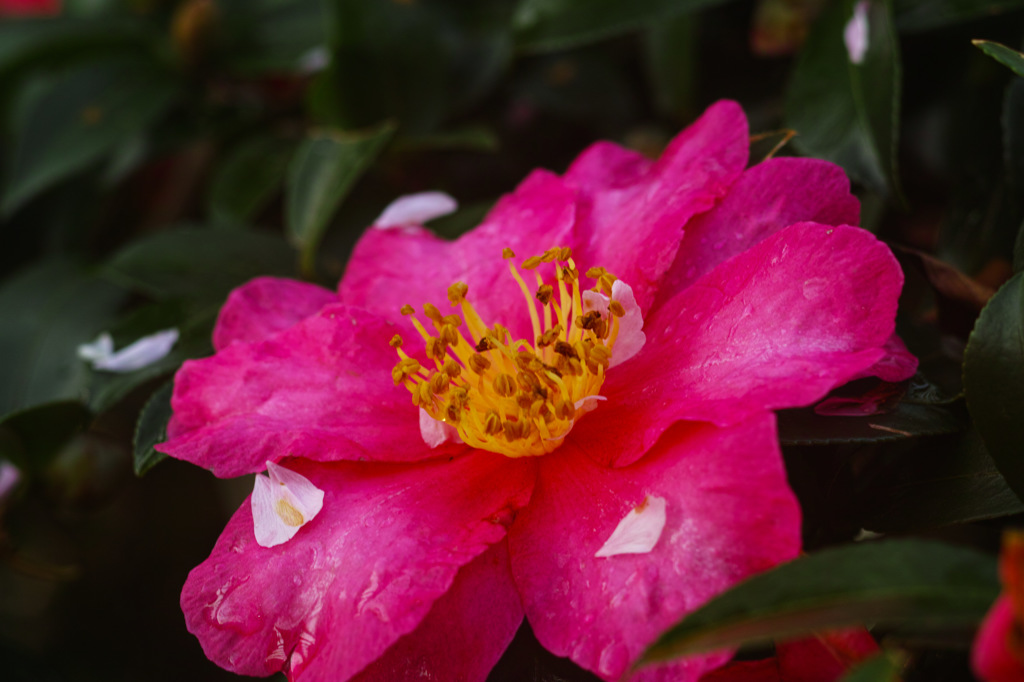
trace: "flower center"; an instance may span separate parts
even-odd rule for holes
[[[431,370],[403,352],[401,336],[396,335],[390,342],[401,358],[391,372],[396,385],[401,383],[411,392],[413,403],[438,420],[454,427],[467,445],[514,457],[548,454],[560,445],[578,417],[595,408],[619,331],[619,320],[626,314],[622,303],[611,298],[616,278],[603,268],[588,269],[586,276],[597,281],[593,290],[580,292],[579,274],[568,247],[557,247],[523,261],[522,269],[533,272],[537,288],[533,293],[512,261],[515,255],[508,247],[502,253],[523,294],[533,330],[534,340],[514,339],[502,324],[486,325],[467,298],[468,286],[458,281],[448,288],[448,301],[462,313],[443,316],[436,306],[424,304],[423,312],[433,325],[436,335],[432,335],[415,316],[411,320],[425,341],[427,358],[436,366]],[[546,284],[538,269],[548,263],[554,270],[553,284]],[[406,304],[401,313],[413,316],[414,309]]]

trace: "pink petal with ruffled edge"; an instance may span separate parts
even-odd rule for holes
[[[506,542],[499,542],[460,570],[451,588],[435,602],[431,610],[415,631],[402,637],[378,659],[355,678],[352,682],[393,682],[407,680],[422,680],[426,682],[483,682],[512,640],[523,618],[521,602],[512,580]]]
[[[338,682],[348,679],[383,654],[402,636],[417,629],[437,599],[447,591],[460,568],[502,539],[515,511],[528,502],[536,463],[478,452],[450,461],[400,466],[384,464],[287,460],[286,465],[326,493],[321,513],[285,544],[271,548],[260,547],[253,536],[253,523],[247,500],[229,522],[209,558],[190,573],[180,598],[189,631],[198,637],[208,658],[235,673],[264,676],[285,668],[291,679],[306,682]],[[518,611],[500,618],[518,618]]]
[[[168,440],[156,446],[159,451],[209,468],[218,476],[229,477],[262,470],[266,461],[276,461],[286,456],[299,456],[321,461],[348,460],[409,461],[459,452],[466,446],[450,444],[431,449],[420,436],[418,412],[405,389],[394,386],[390,369],[398,359],[389,343],[396,326],[368,312],[340,304],[331,304],[295,325],[258,343],[233,343],[212,357],[185,363],[176,375],[172,406],[175,414],[168,426]]]
[[[1024,679],[1024,661],[1015,656],[1010,647],[1010,640],[1015,626],[1012,601],[1008,594],[1002,594],[993,605],[983,621],[975,638],[971,654],[971,663],[974,673],[985,682],[1019,682]]]
[[[629,468],[611,470],[595,464],[570,442],[541,460],[538,481],[530,505],[520,513],[509,533],[513,575],[523,599],[527,617],[540,643],[557,655],[566,656],[608,680],[618,679],[661,632],[716,594],[744,578],[797,555],[800,547],[800,511],[786,480],[772,415],[762,414],[726,430],[708,425],[680,425],[667,432],[645,459]],[[665,498],[667,521],[657,545],[649,553],[594,557],[622,518],[650,495]],[[728,659],[729,653],[718,653],[643,671],[633,679],[691,681]],[[615,421],[621,429],[630,430],[630,425]]]
[[[660,305],[726,260],[746,250],[779,230],[799,222],[815,222],[827,225],[856,225],[859,221],[859,202],[850,193],[850,184],[843,170],[834,164],[814,159],[780,158],[766,161],[746,170],[719,204],[706,213],[696,217],[688,225],[674,263],[666,275],[658,295]]]
[[[869,376],[874,376],[888,382],[899,382],[907,379],[914,375],[918,366],[918,359],[908,351],[905,345],[897,335],[893,334],[882,347],[886,355],[873,366],[853,377],[853,379]]]
[[[627,154],[615,155],[606,143],[584,152],[565,174],[565,180],[580,191],[579,211],[575,260],[583,267],[602,266],[632,286],[640,307],[645,313],[650,310],[662,276],[672,264],[686,224],[694,216],[709,209],[725,194],[743,171],[747,161],[749,141],[746,117],[737,102],[721,101],[708,108],[702,116],[673,140],[659,160],[649,167]],[[594,166],[612,161],[611,168],[598,170]]]
[[[602,462],[622,466],[638,459],[674,421],[686,419],[729,425],[760,411],[809,404],[876,363],[886,353],[882,348],[893,332],[897,301],[902,284],[902,272],[888,248],[863,229],[802,223],[782,230],[723,264],[663,306],[644,322],[648,341],[641,353],[618,371],[610,372],[601,392],[608,398],[600,419],[588,415],[571,435],[581,448]]]
[[[339,287],[339,295],[344,302],[359,306],[393,319],[403,319],[403,332],[419,337],[398,313],[405,303],[420,309],[423,302],[435,303],[444,313],[448,308],[447,287],[458,280],[469,285],[468,297],[488,325],[500,321],[518,337],[532,338],[523,296],[502,258],[503,247],[512,248],[519,261],[555,246],[572,245],[576,193],[554,174],[536,170],[513,193],[502,198],[480,226],[453,242],[445,241],[424,228],[408,227],[397,230],[369,229],[357,244]]]
[[[213,347],[219,351],[236,341],[243,342],[253,342],[260,341],[279,331],[289,328],[332,302],[339,302],[336,294],[319,286],[288,279],[259,277],[233,290],[220,311],[213,335]]]

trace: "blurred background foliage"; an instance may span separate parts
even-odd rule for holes
[[[862,381],[841,390],[862,409],[860,417],[827,416],[808,408],[779,415],[791,481],[804,507],[807,551],[847,542],[865,531],[926,536],[995,552],[1001,527],[1023,519],[1024,376],[1021,269],[1024,264],[1024,59],[1015,51],[1024,36],[1024,0],[865,0],[870,39],[862,62],[852,64],[842,35],[857,6],[842,0],[0,0],[0,459],[16,464],[22,479],[0,501],[0,640],[5,680],[232,680],[207,660],[184,626],[176,600],[186,573],[207,555],[226,519],[250,490],[252,480],[226,481],[154,453],[168,418],[170,377],[184,359],[208,355],[214,317],[230,289],[259,274],[299,277],[333,287],[360,232],[398,195],[440,189],[459,199],[461,210],[431,225],[450,238],[475,225],[497,198],[537,166],[561,172],[582,148],[602,137],[652,155],[716,98],[737,98],[750,116],[755,161],[796,133],[777,153],[827,158],[845,167],[863,204],[862,224],[892,245],[907,274],[898,330],[922,362],[918,376],[900,387]],[[908,680],[969,679],[965,658],[971,630],[958,621],[938,639],[875,631],[909,655]],[[170,326],[182,334],[170,356],[128,374],[96,371],[76,356],[76,348],[107,330],[118,347]],[[594,678],[540,649],[525,626],[491,679],[556,681]]]

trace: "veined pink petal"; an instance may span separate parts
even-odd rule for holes
[[[443,445],[431,450],[420,435],[418,411],[403,388],[394,386],[390,371],[398,358],[388,343],[396,329],[391,323],[366,311],[333,303],[291,327],[257,343],[233,343],[210,358],[186,362],[176,376],[172,405],[175,413],[168,427],[168,441],[158,445],[157,450],[211,469],[217,476],[228,477],[262,470],[266,461],[277,461],[286,456],[299,456],[320,461],[349,460],[407,461],[461,452],[465,445]]]
[[[339,462],[327,464],[295,459],[284,464],[325,492],[322,511],[289,542],[269,549],[256,544],[248,501],[235,513],[208,559],[190,573],[181,597],[189,631],[198,637],[208,658],[235,673],[264,676],[285,668],[291,679],[306,682],[343,682],[385,653],[400,637],[416,630],[437,599],[448,590],[460,569],[503,538],[514,511],[528,502],[536,463],[477,452],[454,460],[407,465]]]
[[[660,308],[645,322],[648,338],[644,351],[617,372],[610,372],[601,392],[608,397],[600,419],[587,415],[572,433],[577,444],[599,461],[622,466],[641,457],[667,427],[679,419],[706,421],[725,426],[764,410],[805,405],[820,399],[830,390],[871,367],[885,355],[883,347],[892,334],[903,273],[889,250],[871,234],[858,228],[801,223],[778,232],[720,266]]]
[[[646,313],[650,310],[662,277],[672,264],[687,222],[696,215],[709,209],[724,196],[746,166],[749,146],[747,120],[736,102],[722,101],[713,105],[695,122],[672,141],[660,159],[649,167],[628,154],[616,155],[605,145],[591,149],[569,168],[564,178],[580,193],[575,261],[585,267],[602,266],[631,285],[641,309]],[[604,172],[595,171],[595,165],[606,158],[611,158],[612,166]]]
[[[519,262],[555,246],[572,246],[576,193],[561,179],[550,173],[536,170],[513,193],[502,198],[479,227],[450,243],[423,228],[409,227],[398,230],[373,229],[366,232],[357,245],[339,287],[339,293],[343,301],[394,319],[402,319],[397,313],[404,304],[419,308],[424,302],[434,303],[443,311],[448,310],[447,287],[458,280],[469,285],[468,297],[488,325],[500,321],[518,337],[532,338],[523,296],[502,258],[503,247],[513,248]]]
[[[219,351],[236,341],[247,342],[261,341],[272,334],[290,327],[329,304],[338,300],[334,293],[316,285],[283,278],[261,277],[250,281],[232,291],[220,312],[213,335],[213,347]]]
[[[512,640],[523,618],[522,606],[510,574],[507,544],[503,540],[493,545],[483,554],[461,568],[450,589],[437,600],[417,629],[401,638],[379,658],[355,678],[352,682],[393,682],[405,680],[422,680],[426,682],[483,682]]]
[[[676,259],[666,276],[659,293],[657,306],[663,303],[726,260],[746,250],[779,230],[795,223],[809,221],[829,225],[857,225],[859,221],[859,202],[850,192],[850,184],[841,167],[821,160],[797,158],[777,158],[765,161],[746,170],[718,205],[688,223]]]
[[[800,511],[787,485],[772,416],[764,413],[725,430],[709,425],[680,425],[667,432],[645,459],[627,468],[611,469],[595,464],[568,439],[560,449],[540,459],[540,474],[530,505],[520,513],[508,535],[513,575],[524,601],[526,615],[540,643],[557,655],[568,657],[607,680],[618,680],[655,637],[684,615],[739,580],[796,556],[800,546]],[[665,498],[667,520],[658,542],[649,553],[594,557],[623,517],[649,496]],[[719,653],[644,671],[633,679],[690,681],[727,660],[729,653]]]
[[[850,380],[870,376],[874,376],[888,382],[899,382],[909,378],[915,374],[918,366],[918,359],[908,351],[904,342],[894,333],[883,346],[886,355],[870,368],[855,376]]]

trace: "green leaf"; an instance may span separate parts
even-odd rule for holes
[[[794,69],[786,96],[786,126],[798,132],[793,142],[802,153],[830,160],[840,165],[855,179],[882,193],[899,193],[896,162],[901,72],[897,43],[886,0],[871,0],[868,13],[868,48],[860,65],[851,63],[844,41],[844,28],[853,15],[854,0],[843,0],[829,5],[815,23]]]
[[[640,662],[649,663],[737,645],[798,636],[824,629],[839,628],[867,622],[908,625],[929,629],[974,625],[986,612],[1000,591],[994,558],[965,548],[917,540],[887,540],[839,547],[794,560],[746,580],[705,604],[663,634],[645,653]]]
[[[328,15],[323,0],[218,0],[217,6],[221,11],[219,52],[230,70],[247,75],[254,75],[268,72],[299,72],[304,70],[303,60],[309,59],[312,51],[325,46],[328,38]]]
[[[968,408],[987,449],[1009,485],[1020,499],[1024,499],[1024,452],[1021,448],[1024,434],[1024,364],[1024,273],[1018,273],[999,289],[982,311],[969,338],[964,357],[964,385]]]
[[[972,430],[961,438],[926,441],[912,451],[892,453],[893,464],[882,469],[871,484],[858,495],[867,514],[861,523],[865,529],[880,532],[902,532],[927,530],[946,526],[1014,515],[1024,512],[1024,506],[1009,487],[985,448],[977,432]]]
[[[0,460],[9,460],[25,471],[38,472],[44,470],[62,446],[86,424],[90,416],[88,409],[78,401],[58,401],[35,406],[6,416],[0,420]]]
[[[974,19],[987,17],[1024,8],[1024,0],[895,0],[896,26],[902,32],[911,32],[929,30]]]
[[[979,48],[981,51],[1012,70],[1017,76],[1024,76],[1024,54],[999,43],[985,40],[972,40],[972,44]]]
[[[133,445],[133,465],[136,476],[142,476],[157,464],[166,459],[167,455],[156,451],[154,445],[166,440],[166,427],[172,415],[171,400],[174,383],[169,381],[154,393],[141,412],[136,427]]]
[[[289,237],[300,251],[303,272],[310,275],[313,271],[316,251],[333,215],[358,178],[364,173],[380,153],[394,132],[394,126],[388,124],[361,134],[318,134],[307,139],[299,148],[289,167],[286,202],[286,220]]]
[[[125,298],[125,291],[85,273],[75,262],[65,259],[53,259],[23,271],[0,286],[0,354],[0,416],[36,405],[66,399],[78,399],[83,396],[88,378],[87,365],[77,357],[77,346],[91,341],[106,327]]]
[[[535,51],[559,50],[636,29],[647,23],[722,3],[725,0],[634,0],[628,3],[617,0],[521,0],[514,15],[513,22],[517,47]]]
[[[176,86],[166,75],[145,62],[118,60],[84,66],[73,70],[52,81],[27,104],[16,127],[13,155],[9,162],[0,210],[8,215],[34,196],[61,180],[88,167],[114,152],[123,142],[147,128],[163,113],[176,95]]]
[[[900,657],[895,657],[883,651],[864,661],[840,678],[839,682],[898,682],[900,678],[900,672],[903,662]]]
[[[178,298],[219,302],[235,287],[256,276],[265,275],[287,276],[293,274],[293,252],[279,236],[258,232],[233,232],[195,228],[183,228],[156,234],[132,243],[113,256],[100,271],[103,276],[128,288],[136,290],[158,299]]]
[[[692,15],[683,15],[669,19],[656,22],[649,26],[644,35],[644,45],[647,71],[654,91],[654,101],[661,112],[678,120],[685,120],[692,117],[694,101],[694,91],[698,58],[698,19]]]
[[[208,210],[211,221],[215,224],[229,227],[249,224],[269,203],[284,184],[289,162],[294,152],[294,144],[276,137],[265,136],[249,140],[231,151],[223,160],[217,169],[211,182],[208,198]]]

